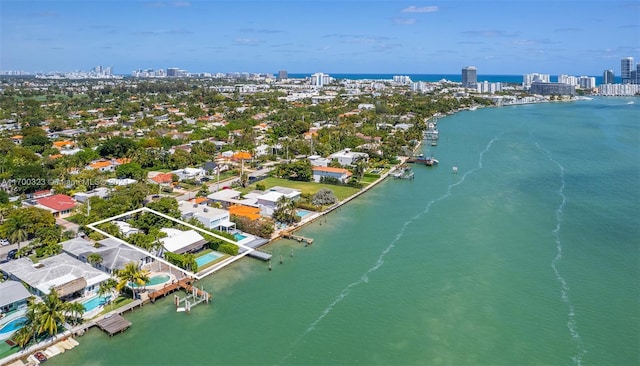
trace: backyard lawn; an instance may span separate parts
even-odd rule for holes
[[[256,183],[261,184],[267,189],[277,186],[285,187],[300,190],[303,194],[307,193],[314,194],[322,188],[328,188],[333,192],[337,199],[341,201],[358,192],[360,189],[351,187],[317,183],[313,182],[303,182],[277,178],[269,177]],[[255,182],[246,188],[241,190],[243,194],[244,194],[256,189],[256,184]]]

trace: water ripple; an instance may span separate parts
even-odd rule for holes
[[[388,246],[382,251],[374,265],[367,270],[358,280],[351,283],[345,287],[323,311],[317,319],[309,325],[305,331],[297,338],[292,345],[293,348],[307,335],[312,332],[321,321],[332,311],[335,306],[347,297],[353,288],[363,283],[368,283],[369,278],[368,275],[377,270],[384,264],[384,258],[394,247],[404,234],[407,227],[422,216],[428,213],[432,205],[451,196],[452,189],[462,184],[467,177],[479,170],[483,167],[483,161],[485,153],[487,153],[495,141],[499,140],[500,134],[489,141],[484,150],[480,153],[479,157],[478,166],[468,171],[456,182],[449,185],[446,193],[438,198],[428,202],[424,210],[420,212],[403,224],[400,230]],[[282,363],[293,355],[293,349],[279,362]]]
[[[556,254],[551,263],[552,268],[560,285],[561,293],[561,298],[568,307],[568,316],[567,327],[573,340],[577,344],[578,352],[572,358],[574,364],[578,366],[582,365],[582,359],[586,352],[581,338],[577,329],[575,309],[570,299],[569,292],[569,286],[558,270],[558,263],[562,260],[563,248],[560,236],[563,212],[567,199],[564,193],[565,183],[564,167],[552,157],[551,153],[540,145],[538,142],[535,142],[536,147],[544,153],[550,161],[559,168],[560,184],[558,191],[561,201],[555,212],[556,222],[556,226],[552,231],[556,246]]]

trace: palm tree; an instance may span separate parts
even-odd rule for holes
[[[98,253],[91,253],[91,254],[87,256],[87,260],[90,264],[95,266],[100,264],[104,261],[103,260],[102,256]]]
[[[100,283],[98,291],[98,295],[102,297],[107,294],[112,295],[118,284],[118,283],[115,279],[111,278],[110,278]],[[111,302],[111,306],[113,311],[113,302],[110,298],[109,302]]]
[[[13,244],[18,243],[18,249],[20,248],[19,244],[24,241],[28,239],[28,224],[25,216],[16,214],[17,215],[12,215],[4,221],[3,228],[6,234],[8,240]]]
[[[135,293],[135,287],[132,285],[142,286],[146,284],[149,280],[149,271],[140,269],[137,264],[133,262],[130,262],[125,265],[125,268],[116,272],[116,276],[118,277],[118,283],[116,286],[116,291],[121,291],[125,287],[131,285],[132,292],[134,300],[136,298]]]
[[[73,320],[73,325],[75,325],[79,323],[86,310],[84,306],[81,302],[71,302],[73,303],[68,303],[66,304],[68,308],[67,310]]]
[[[36,328],[37,314],[35,310],[34,298],[32,296],[29,300],[27,311],[24,315],[26,319],[23,324],[22,328],[18,329],[13,335],[13,339],[21,348],[25,348],[25,347],[36,335]]]
[[[51,336],[55,336],[58,332],[58,328],[68,320],[66,314],[71,312],[72,306],[60,299],[56,290],[52,289],[49,294],[44,297],[42,302],[35,304],[37,330],[37,334],[46,333]]]

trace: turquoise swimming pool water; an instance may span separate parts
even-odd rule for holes
[[[233,236],[237,239],[235,240],[240,241],[246,238],[246,236],[239,233],[234,233]]]
[[[199,267],[201,267],[223,256],[222,255],[222,254],[215,252],[210,252],[206,254],[195,259],[198,266]]]
[[[162,275],[158,275],[151,277],[147,283],[146,282],[145,286],[152,286],[160,284],[162,284],[169,281],[172,278],[168,275],[164,274]],[[135,284],[133,284],[132,287],[142,287]]]
[[[305,210],[300,209],[296,210],[297,215],[301,217],[303,217],[311,213],[312,212]]]
[[[87,312],[91,311],[102,305],[103,305],[107,302],[108,298],[108,297],[95,296],[86,301],[82,302],[82,304]]]
[[[5,334],[10,333],[21,328],[24,323],[27,319],[26,317],[19,317],[7,323],[0,328],[0,334]]]

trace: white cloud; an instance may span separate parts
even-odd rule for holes
[[[427,13],[436,12],[439,10],[438,6],[428,6],[422,7],[410,6],[402,10],[403,13]]]
[[[395,24],[408,25],[412,25],[416,23],[416,21],[415,19],[407,18],[394,18],[393,20]]]

